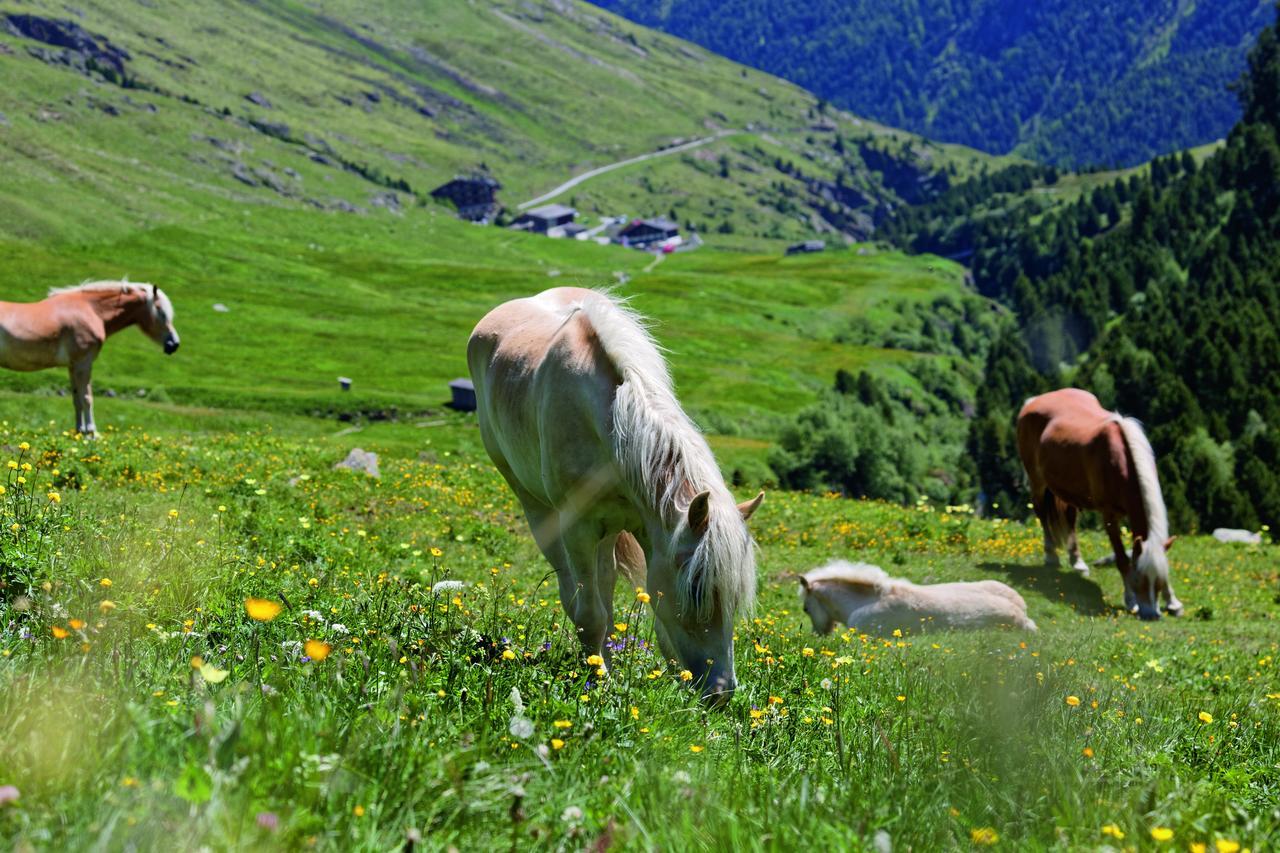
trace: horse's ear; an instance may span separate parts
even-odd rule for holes
[[[762,503],[765,495],[763,489],[754,499],[738,504],[738,509],[742,517],[744,522],[749,520]]]
[[[157,289],[154,284],[150,284],[150,296],[153,303],[157,297]]]
[[[807,593],[811,590],[810,580],[804,575],[795,575],[796,579],[800,584],[804,591]]]
[[[688,526],[695,534],[700,535],[706,532],[709,524],[709,511],[710,491],[704,491],[695,496],[688,508]]]
[[[1172,545],[1179,537],[1175,535],[1167,538],[1164,544],[1164,548],[1167,553]]]

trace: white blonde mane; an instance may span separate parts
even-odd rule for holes
[[[1158,477],[1154,452],[1143,430],[1141,423],[1135,419],[1116,415],[1115,420],[1120,426],[1133,461],[1146,518],[1148,530],[1137,564],[1138,570],[1145,574],[1155,571],[1162,578],[1168,575],[1168,564],[1164,546],[1168,536],[1167,513]]]
[[[879,592],[890,579],[886,572],[880,567],[865,563],[853,563],[843,560],[834,560],[824,566],[805,573],[803,577],[808,584],[831,581],[870,585]],[[802,596],[804,591],[802,586]]]
[[[172,304],[167,295],[159,288],[148,283],[138,282],[131,282],[126,279],[120,280],[108,280],[88,281],[77,285],[49,288],[48,297],[75,292],[139,292],[146,298],[148,307],[153,308],[157,303],[163,309],[168,320],[172,321],[174,314]]]
[[[710,491],[708,526],[680,578],[679,591],[683,606],[694,607],[700,618],[709,618],[712,606],[712,595],[695,596],[695,589],[718,593],[725,618],[750,607],[755,595],[756,574],[754,545],[705,438],[677,402],[669,370],[641,315],[624,302],[606,292],[599,291],[572,307],[586,315],[603,349],[623,379],[616,392],[612,416],[614,450],[626,482],[636,498],[650,504],[666,521],[675,537],[687,520],[687,507],[694,496],[703,491]]]
[[[52,296],[73,292],[92,291],[117,291],[124,292],[138,290],[145,292],[150,284],[130,282],[125,279],[116,281],[110,280],[89,281],[74,285],[50,288],[47,295]]]

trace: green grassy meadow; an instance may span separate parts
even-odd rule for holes
[[[783,258],[785,242],[814,235],[811,221],[778,212],[772,157],[796,160],[810,177],[833,177],[830,140],[811,128],[816,99],[794,87],[574,2],[311,4],[120,4],[93,1],[77,12],[14,1],[2,10],[68,16],[131,50],[132,89],[33,58],[27,42],[0,28],[0,297],[21,302],[89,278],[152,281],[172,296],[183,348],[170,358],[133,329],[109,340],[93,371],[99,441],[75,436],[63,372],[0,373],[0,848],[17,850],[502,849],[870,849],[882,831],[896,849],[1267,849],[1280,835],[1280,699],[1275,548],[1183,538],[1172,552],[1173,578],[1189,616],[1145,625],[1119,611],[1120,581],[1110,568],[1086,578],[1041,568],[1037,527],[977,519],[967,507],[899,506],[772,489],[767,457],[783,425],[829,390],[839,368],[914,388],[920,362],[940,362],[969,401],[981,359],[889,345],[890,338],[941,304],[1001,312],[968,289],[959,265],[860,245]],[[447,381],[465,375],[464,345],[474,323],[499,302],[559,285],[612,286],[654,321],[684,405],[706,432],[728,479],[771,490],[753,524],[760,552],[760,602],[737,623],[739,693],[725,711],[708,712],[654,648],[651,616],[633,588],[617,589],[616,660],[603,679],[576,648],[552,581],[512,497],[481,450],[475,417],[447,409]],[[867,560],[914,581],[1000,578],[1021,591],[1041,632],[814,637],[787,577],[835,557]],[[708,247],[665,257],[466,224],[421,196],[434,185],[485,162],[504,183],[509,206],[590,168],[723,128],[744,129],[705,148],[608,173],[563,199],[598,214],[676,214],[703,227]],[[838,114],[840,133],[914,145],[962,177],[996,161]],[[356,445],[381,454],[380,480],[332,468]],[[276,602],[273,619],[252,619],[247,599]],[[1105,552],[1100,535],[1085,533],[1086,558]]]
[[[963,847],[1176,849],[1221,840],[1265,850],[1277,835],[1274,789],[1280,706],[1275,677],[1277,568],[1268,546],[1229,547],[1196,537],[1175,546],[1172,574],[1189,616],[1145,625],[1121,612],[1119,576],[1102,567],[1090,579],[1040,568],[1035,527],[976,519],[964,508],[894,506],[815,495],[772,493],[756,519],[762,590],[756,611],[737,625],[739,693],[724,712],[707,712],[653,648],[651,617],[630,588],[616,594],[615,665],[604,679],[582,658],[513,498],[471,440],[384,447],[381,480],[330,468],[352,440],[299,428],[287,417],[258,424],[132,402],[141,423],[87,443],[53,426],[65,402],[35,398],[3,426],[5,526],[0,531],[7,596],[0,633],[0,777],[21,795],[0,809],[0,838],[10,849],[178,847],[388,849],[420,837],[423,848],[866,848],[882,830],[899,850]],[[1020,589],[1041,632],[814,637],[786,576],[837,555],[872,561],[913,580],[1000,578]],[[249,597],[284,605],[271,622],[248,618]],[[1086,535],[1086,557],[1103,553],[1101,537]],[[431,592],[438,580],[465,581],[466,588]]]

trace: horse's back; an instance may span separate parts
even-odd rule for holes
[[[580,478],[583,468],[600,464],[594,449],[600,448],[608,431],[608,407],[618,378],[595,339],[590,324],[580,307],[586,300],[607,299],[599,293],[580,288],[555,288],[531,297],[513,300],[493,308],[475,327],[468,344],[468,366],[475,386],[482,436],[487,449],[504,474],[530,492],[552,502],[560,490],[552,480]]]
[[[101,322],[76,296],[59,294],[34,303],[0,302],[0,366],[15,370],[34,370],[67,365],[73,353],[101,344],[106,335]]]
[[[1019,415],[1018,426],[1019,451],[1034,488],[1041,484],[1070,504],[1087,509],[1118,508],[1129,476],[1130,464],[1119,416],[1105,409],[1094,395],[1081,389],[1067,388],[1034,397],[1027,401]]]
[[[1037,468],[1043,461],[1042,457],[1045,452],[1069,453],[1089,446],[1116,416],[1106,410],[1092,393],[1080,389],[1065,388],[1030,398],[1024,404],[1017,418],[1017,434],[1020,455],[1030,471],[1033,462]]]

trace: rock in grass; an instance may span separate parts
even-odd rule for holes
[[[1213,531],[1212,536],[1220,542],[1229,543],[1257,544],[1261,543],[1261,533],[1240,529],[1222,528],[1218,528]]]
[[[344,460],[334,465],[335,469],[345,469],[362,472],[376,478],[380,478],[377,453],[367,452],[360,448],[353,448]]]

